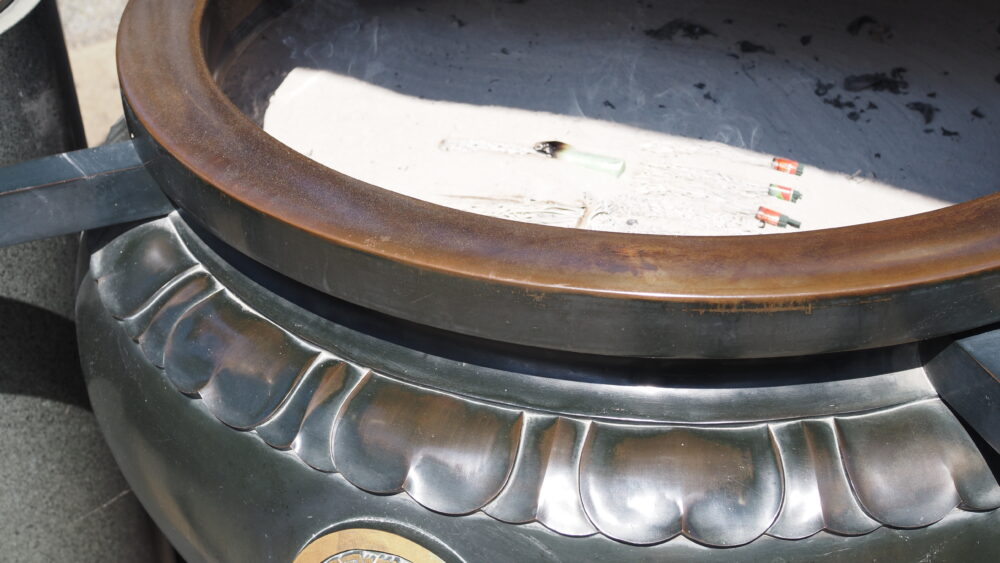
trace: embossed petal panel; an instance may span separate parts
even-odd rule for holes
[[[123,331],[181,392],[198,399],[220,420],[238,429],[253,430],[272,447],[292,450],[305,464],[325,472],[340,471],[355,486],[377,493],[405,492],[432,510],[459,515],[480,509],[498,519],[518,523],[536,521],[563,535],[589,535],[598,531],[616,540],[639,544],[658,543],[679,534],[709,546],[740,546],[766,533],[783,539],[803,538],[823,530],[846,535],[865,534],[883,525],[903,528],[929,526],[954,509],[991,510],[1000,506],[1000,487],[965,430],[939,399],[926,399],[858,414],[766,423],[697,427],[672,424],[620,424],[529,409],[507,408],[401,381],[315,347],[264,318],[242,302],[200,265],[188,265],[188,253],[167,219],[122,235],[100,254],[101,268],[115,284],[131,288],[126,305],[107,283],[96,285],[102,300],[132,315],[118,318]],[[138,260],[135,249],[156,253],[161,259]],[[162,281],[162,286],[143,285],[148,275]],[[160,260],[172,255],[184,269]],[[133,268],[137,261],[153,270]]]
[[[334,431],[334,459],[336,467],[350,481],[359,487],[377,493],[392,493],[405,490],[416,500],[431,509],[450,514],[463,514],[479,509],[495,497],[507,480],[514,462],[523,420],[520,412],[485,405],[391,381],[375,375],[361,385],[345,406],[343,415]]]
[[[182,272],[197,265],[196,261],[178,241],[178,236],[168,220],[149,222],[136,228],[127,236],[119,236],[91,257],[91,269],[100,289],[105,305],[115,318],[120,319],[133,314],[157,291]]]
[[[314,468],[329,472],[334,471],[330,438],[330,433],[341,404],[347,393],[359,379],[361,370],[342,361],[331,358],[322,358],[300,379],[272,417],[256,428],[258,435],[271,446],[281,449],[293,449],[300,458]]]
[[[360,369],[338,360],[330,360],[324,362],[313,371],[319,379],[314,393],[305,407],[299,432],[291,447],[304,462],[319,470],[331,472],[336,470],[333,461],[333,453],[331,441],[331,433],[353,382],[361,380],[360,386],[368,378],[362,378]]]
[[[763,425],[742,428],[640,427],[598,423],[593,425],[582,454],[580,474],[583,503],[590,518],[604,534],[632,543],[649,544],[667,540],[680,533],[693,540],[711,545],[732,546],[748,543],[763,534],[771,525],[781,505],[782,493],[780,468],[767,426]]]
[[[158,367],[164,367],[164,352],[167,340],[175,325],[186,310],[199,301],[220,290],[218,285],[206,272],[194,272],[189,275],[183,274],[174,280],[169,289],[158,294],[151,305],[125,320],[127,330],[131,329],[131,336],[138,341],[145,355]]]
[[[165,364],[168,376],[182,392],[200,394],[214,414],[227,425],[242,429],[249,429],[264,421],[288,394],[295,382],[317,354],[317,350],[307,348],[289,334],[261,317],[248,313],[236,302],[219,293],[194,306],[182,316],[168,341]]]
[[[957,506],[973,510],[986,510],[1000,507],[1000,487],[966,432],[941,401],[931,400],[866,415],[838,418],[835,423],[840,436],[846,470],[861,503],[868,513],[881,522],[894,527],[909,528],[926,526],[938,521]]]
[[[768,533],[774,536],[787,539],[798,539],[810,536],[824,529],[844,535],[861,535],[877,529],[880,525],[865,514],[853,494],[844,469],[831,419],[799,421],[773,425],[772,429],[783,463],[784,485],[784,503],[779,517]]]
[[[498,519],[515,523],[538,521],[553,530],[568,535],[590,535],[597,531],[586,516],[579,494],[579,457],[588,427],[586,423],[559,417],[527,415],[519,456],[510,479],[499,496],[483,511]]]

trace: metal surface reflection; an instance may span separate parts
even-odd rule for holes
[[[566,538],[604,537],[621,545],[634,544],[753,546],[768,536],[814,542],[817,534],[865,537],[882,528],[932,528],[956,512],[991,513],[1000,505],[1000,487],[971,438],[933,391],[911,348],[859,353],[864,362],[839,361],[849,379],[814,383],[829,399],[824,415],[809,414],[812,403],[776,406],[777,419],[705,423],[696,411],[668,412],[691,393],[668,385],[641,388],[647,399],[643,424],[635,422],[628,393],[614,394],[612,386],[553,379],[547,383],[586,400],[569,410],[538,397],[521,404],[476,387],[475,380],[501,377],[515,385],[520,376],[410,350],[322,319],[263,290],[221,261],[176,215],[129,230],[95,253],[84,293],[116,319],[111,329],[126,335],[149,376],[169,383],[190,408],[223,422],[234,436],[247,430],[269,448],[255,455],[298,458],[300,467],[321,475],[333,473],[374,502],[401,492],[433,512],[453,515],[484,514],[507,523],[537,523]],[[774,402],[793,399],[802,390],[781,386],[733,388],[716,399],[727,403],[769,392]],[[878,389],[881,395],[858,398],[859,391]],[[659,420],[649,402],[662,400]]]

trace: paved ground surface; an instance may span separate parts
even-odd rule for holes
[[[57,0],[62,20],[88,141],[91,146],[104,140],[111,125],[122,116],[114,54],[115,36],[119,19],[128,0]]]
[[[91,411],[79,365],[73,319],[76,237],[63,237],[0,249],[0,453],[0,561],[39,562],[155,561],[153,532],[145,515],[114,462]],[[121,113],[114,70],[113,39],[117,18],[126,0],[58,0],[68,33],[71,57],[89,139],[92,144],[100,141]]]

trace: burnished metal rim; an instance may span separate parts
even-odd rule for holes
[[[292,303],[234,267],[202,240],[176,213],[161,225],[151,223],[141,229],[161,227],[177,245],[247,308],[268,319],[280,319],[297,338],[380,373],[389,373],[400,381],[485,402],[555,415],[601,420],[693,425],[714,424],[743,424],[860,413],[936,397],[936,392],[927,380],[916,344],[808,358],[808,368],[797,358],[766,361],[712,362],[713,377],[708,381],[694,368],[703,363],[638,361],[625,364],[589,362],[587,371],[576,371],[576,379],[560,373],[577,367],[564,365],[557,357],[537,366],[515,349],[516,363],[492,362],[481,355],[449,356],[454,348],[474,346],[472,342],[453,342],[444,348],[430,349],[415,340],[392,341],[372,330],[373,323],[352,323],[353,327],[318,316],[316,312]],[[139,285],[127,287],[118,287],[120,300],[135,299],[127,295]],[[733,384],[745,380],[755,383],[751,386]],[[129,260],[124,251],[118,260]]]
[[[741,237],[680,237],[629,235],[544,227],[478,216],[422,202],[352,179],[298,154],[267,135],[233,105],[214,82],[208,63],[235,43],[231,32],[255,12],[260,0],[132,0],[119,35],[119,73],[133,128],[162,162],[157,173],[167,194],[213,233],[255,259],[299,281],[337,297],[399,317],[466,334],[531,346],[610,355],[706,358],[780,356],[893,345],[984,325],[1000,319],[997,294],[1000,290],[1000,193],[930,213],[846,228],[790,234]]]

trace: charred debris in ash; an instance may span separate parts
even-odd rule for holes
[[[880,108],[874,101],[862,100],[861,92],[887,93],[895,95],[909,95],[910,84],[906,77],[907,68],[900,66],[888,70],[853,74],[844,77],[841,84],[844,92],[828,96],[835,89],[835,83],[816,79],[814,92],[826,105],[845,111],[845,117],[854,122],[870,123],[871,119],[866,113]],[[641,31],[652,40],[672,42],[676,40],[696,41],[706,38],[724,38],[705,23],[682,17],[669,20],[657,27],[651,27]],[[883,44],[890,43],[895,36],[893,26],[869,14],[861,14],[846,23],[844,29],[850,36]],[[745,39],[739,39],[732,43],[734,49],[727,55],[735,59],[750,55],[777,55],[773,47]],[[926,101],[909,101],[903,106],[919,115],[925,125],[931,124],[942,109]],[[703,91],[702,97],[709,102],[718,103],[718,98],[708,91],[704,83],[695,83],[695,87]],[[798,36],[798,41],[804,49],[814,43],[814,34],[806,33]],[[454,14],[450,14],[451,23],[457,27],[465,27],[468,23]],[[985,114],[978,107],[970,110],[973,120],[986,118]],[[948,137],[957,137],[960,133],[940,127],[941,135]],[[724,26],[731,26],[736,23],[734,19],[728,17],[720,20]],[[778,21],[776,27],[782,30],[790,29],[788,24]],[[612,101],[605,101],[604,106],[612,110],[617,109]],[[506,0],[512,4],[523,4],[527,0]],[[744,64],[744,71],[754,68],[755,63]],[[1000,73],[993,78],[1000,85]],[[936,130],[925,128],[923,132],[928,133]],[[933,98],[937,94],[929,92],[928,97]],[[505,54],[509,54],[506,48],[501,50]],[[996,31],[1000,35],[1000,25]]]
[[[861,92],[883,93],[910,96],[910,84],[906,76],[909,69],[899,66],[887,70],[846,75],[841,82],[842,93],[831,93],[837,86],[835,82],[826,82],[821,79],[815,81],[814,93],[827,105],[845,111],[845,115],[850,121],[869,123],[872,119],[864,114],[880,108],[874,101],[862,98]],[[676,39],[697,41],[706,38],[719,38],[717,34],[705,24],[685,18],[675,18],[657,27],[644,30],[645,35],[655,40],[672,42]],[[889,43],[895,35],[892,26],[865,13],[848,22],[845,29],[848,34],[854,37],[863,38],[879,43]],[[739,38],[734,44],[736,52],[730,52],[728,56],[737,59],[742,55],[776,55],[775,48]],[[904,106],[919,115],[924,125],[930,125],[942,109],[926,101],[909,101]],[[717,104],[719,100],[707,90],[704,82],[694,83],[695,88],[703,90],[703,98]],[[799,36],[799,42],[803,48],[813,44],[814,35],[810,33]],[[941,136],[958,138],[959,132],[940,127]],[[979,108],[973,108],[970,113],[974,119],[982,119],[986,117]],[[736,22],[731,18],[724,18],[722,24],[732,25]],[[787,29],[788,25],[778,21],[778,29]],[[926,97],[934,98],[938,95],[931,91]],[[935,132],[935,129],[924,128],[925,133]],[[994,78],[1000,84],[1000,73]],[[752,63],[744,70],[754,68]]]

